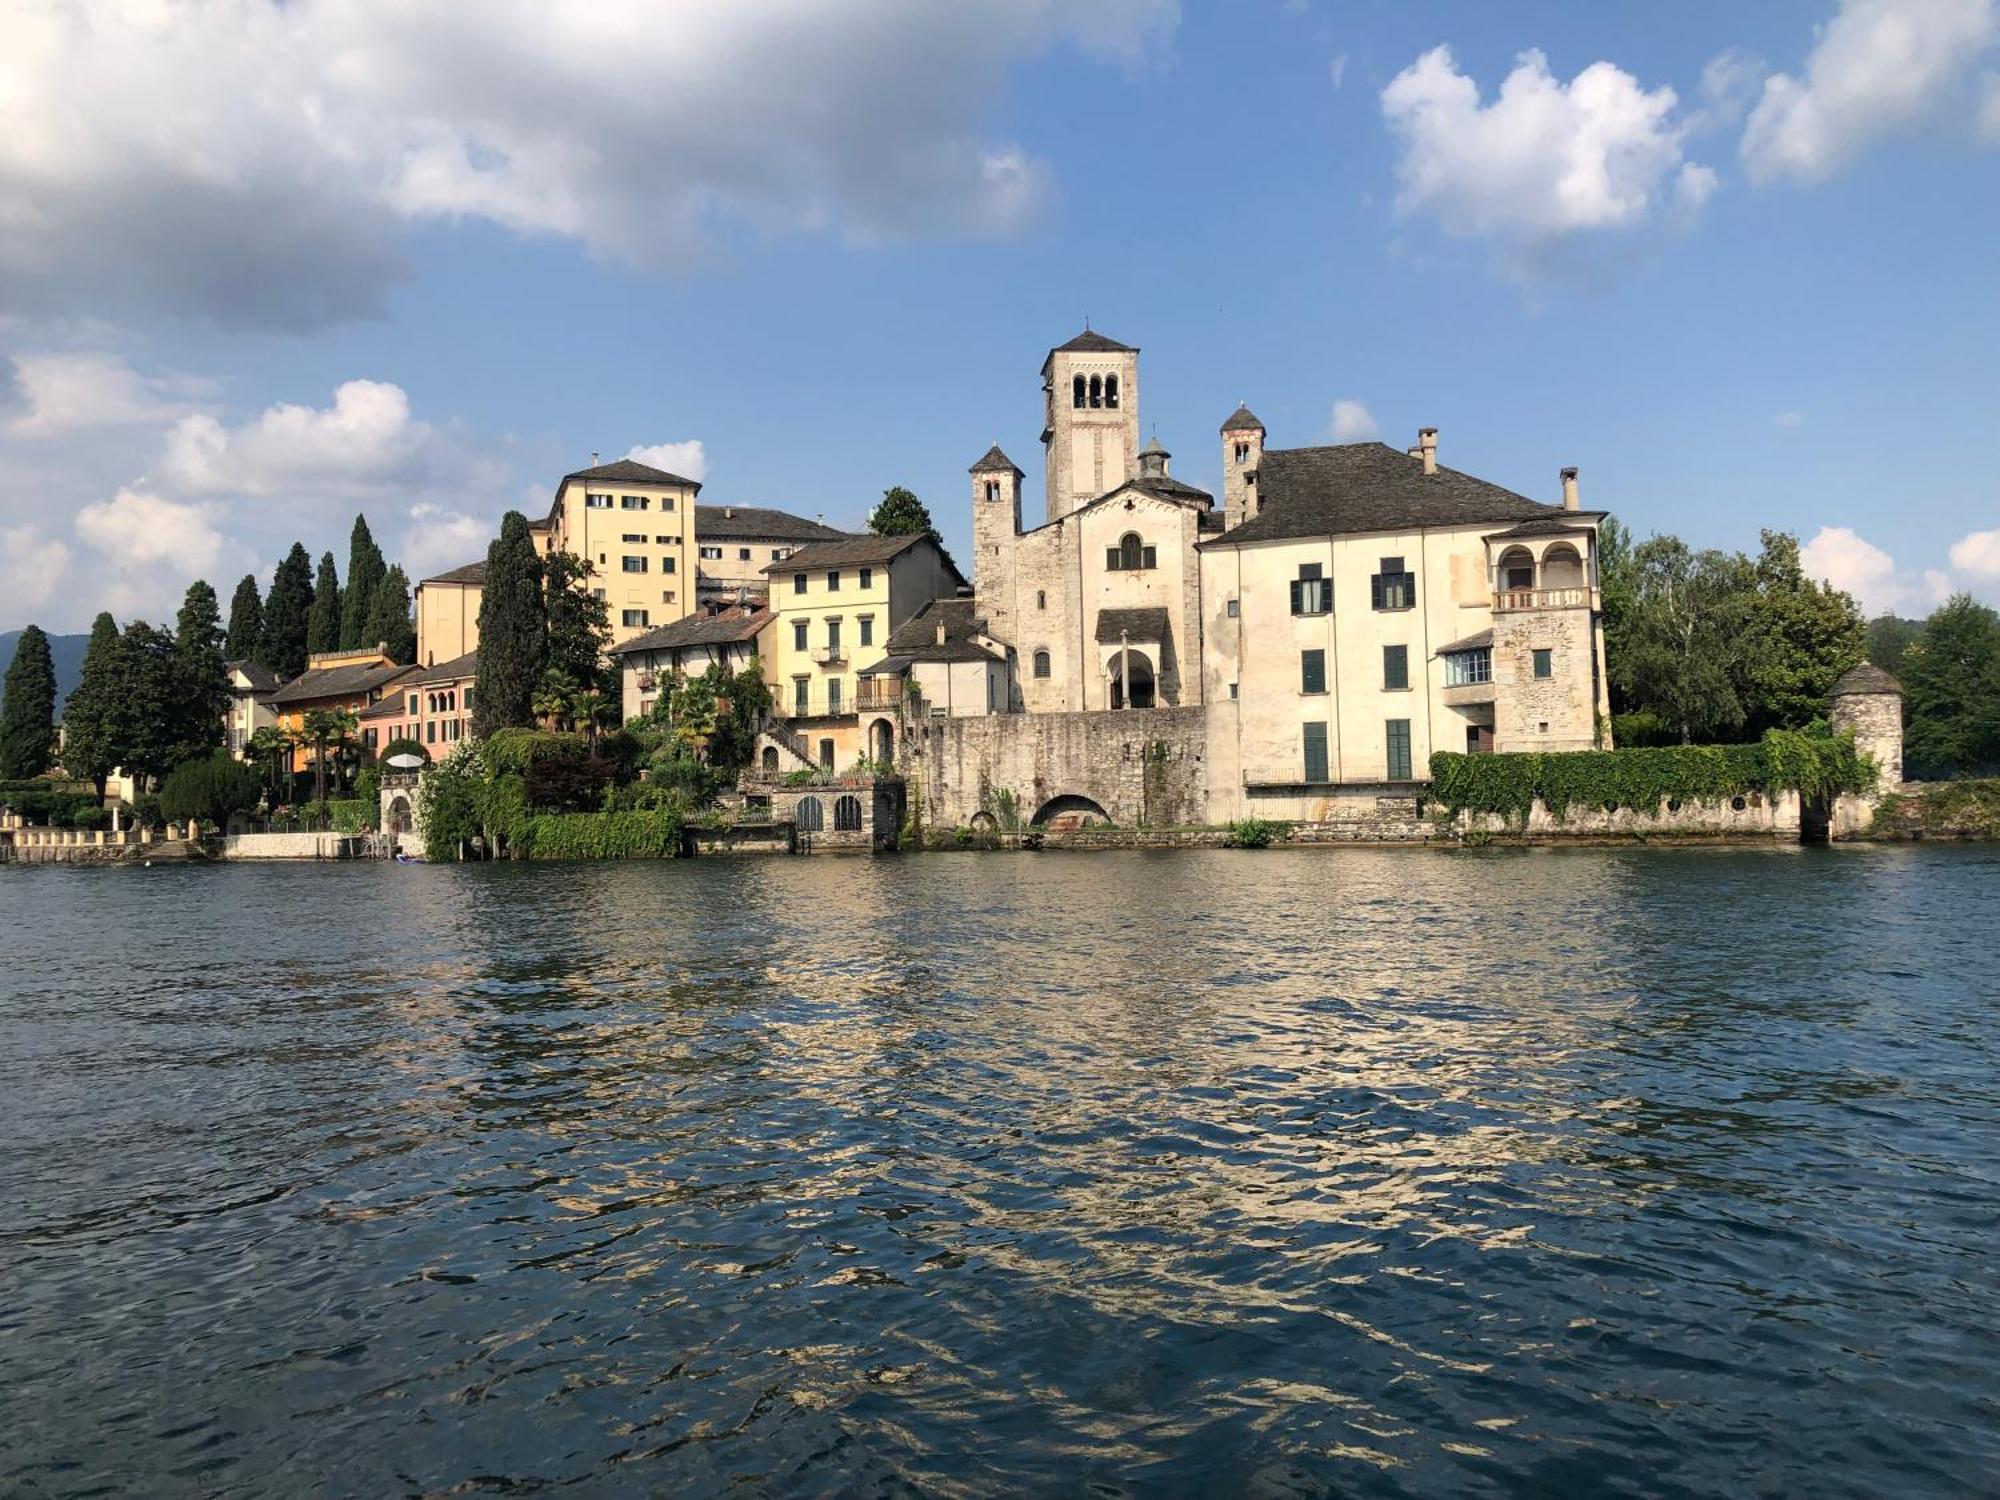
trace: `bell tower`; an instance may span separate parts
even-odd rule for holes
[[[1045,401],[1046,519],[1053,522],[1137,475],[1139,417],[1138,350],[1088,329],[1050,352],[1042,368]]]
[[[1226,529],[1232,529],[1255,514],[1254,495],[1255,475],[1261,460],[1266,431],[1261,421],[1243,404],[1221,426]]]

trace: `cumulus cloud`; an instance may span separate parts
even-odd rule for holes
[[[635,446],[626,453],[628,458],[698,482],[707,478],[708,464],[703,443],[697,439],[678,442]]]
[[[1368,440],[1379,436],[1379,425],[1366,406],[1360,401],[1349,398],[1340,398],[1333,403],[1330,420],[1331,435],[1336,442],[1355,442]]]
[[[381,312],[384,289],[400,275],[399,230],[413,222],[480,219],[522,234],[573,239],[599,255],[642,266],[681,265],[721,251],[744,233],[812,233],[859,239],[1008,232],[1022,225],[1047,194],[1047,168],[986,128],[1011,65],[1054,46],[1126,66],[1159,52],[1178,26],[1178,0],[853,0],[834,6],[795,0],[597,0],[587,7],[554,7],[531,0],[189,0],[172,5],[112,0],[0,0],[0,308],[48,313],[192,310],[232,324],[302,328]]]
[[[1983,75],[1981,86],[1981,99],[1978,126],[1981,137],[1990,144],[2000,145],[2000,70]]]
[[[111,499],[82,507],[73,522],[77,537],[98,556],[91,561],[91,611],[107,608],[122,619],[136,614],[168,621],[189,581],[204,577],[226,594],[228,580],[256,567],[256,552],[218,530],[218,507],[175,501],[137,487],[125,487]]]
[[[391,560],[401,564],[413,584],[451,569],[483,559],[499,528],[499,513],[486,516],[472,514],[431,503],[420,503],[410,508]]]
[[[1996,0],[1844,0],[1836,16],[1823,27],[1799,78],[1782,72],[1768,77],[1740,142],[1743,163],[1754,181],[1768,182],[1784,178],[1811,180],[1825,177],[1881,137],[1908,126],[1962,98],[1967,73],[1996,39]]]
[[[72,554],[67,544],[30,523],[0,528],[0,597],[8,600],[13,617],[7,623],[9,629],[40,618],[46,606],[55,601],[67,584]]]
[[[1885,612],[1916,614],[1927,612],[1950,593],[1950,579],[1942,570],[1928,569],[1916,574],[1898,567],[1893,557],[1849,528],[1824,526],[1800,548],[1801,564],[1807,573],[1855,596],[1864,613],[1871,616]]]
[[[1676,115],[1678,97],[1670,87],[1647,90],[1636,78],[1609,62],[1594,62],[1566,84],[1552,75],[1542,52],[1523,52],[1491,102],[1482,102],[1478,82],[1459,70],[1448,46],[1427,52],[1388,84],[1381,99],[1385,119],[1400,142],[1397,207],[1404,214],[1426,213],[1455,235],[1485,237],[1529,255],[1572,236],[1637,228],[1675,212],[1697,211],[1718,185],[1714,170],[1687,159],[1682,148],[1688,125]]]
[[[1971,532],[1953,544],[1949,553],[1950,564],[1954,570],[1986,580],[2000,580],[2000,529]]]
[[[13,388],[18,412],[5,425],[10,436],[43,438],[92,427],[164,423],[195,409],[196,399],[213,395],[214,383],[176,375],[142,375],[120,356],[90,352],[54,352],[13,357]]]

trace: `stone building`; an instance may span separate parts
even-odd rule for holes
[[[783,560],[801,546],[816,542],[843,540],[854,535],[784,511],[764,507],[706,504],[695,507],[699,603],[707,606],[763,598],[767,590],[766,566]]]
[[[743,603],[702,611],[612,646],[607,653],[620,676],[622,716],[626,721],[651,713],[677,676],[701,676],[712,664],[734,673],[758,660],[767,643],[775,617],[762,603]]]

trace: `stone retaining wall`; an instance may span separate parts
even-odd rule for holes
[[[297,833],[264,833],[232,835],[222,841],[222,856],[232,860],[306,860],[359,858],[362,841],[361,837],[328,832],[321,833],[301,832]]]

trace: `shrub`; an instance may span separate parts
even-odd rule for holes
[[[111,821],[110,811],[101,805],[94,804],[75,808],[71,816],[71,826],[77,829],[89,831],[108,828]]]
[[[166,818],[176,822],[191,818],[216,827],[225,827],[232,816],[255,809],[261,794],[261,779],[255,769],[218,749],[202,759],[186,762],[171,772],[165,779],[159,797],[160,810]]]
[[[683,819],[677,812],[660,810],[607,813],[538,815],[527,820],[516,852],[538,859],[674,858],[680,856]]]
[[[495,776],[506,773],[523,774],[530,764],[547,759],[563,757],[579,758],[589,753],[584,738],[579,734],[554,732],[525,728],[507,728],[494,731],[481,742],[481,759],[487,772]]]
[[[601,805],[603,791],[613,780],[614,768],[608,760],[580,749],[577,753],[546,755],[529,761],[521,778],[526,805],[539,811],[582,812],[594,810]]]
[[[332,829],[342,834],[351,835],[374,829],[379,817],[379,800],[356,798],[329,801],[325,806]]]
[[[1257,818],[1246,818],[1230,825],[1230,846],[1245,849],[1260,849],[1268,847],[1273,841],[1282,838],[1289,833],[1288,824]]]
[[[427,748],[418,740],[408,737],[399,737],[390,741],[382,747],[378,757],[379,761],[386,763],[390,757],[403,754],[412,754],[418,756],[427,764],[432,760]]]

